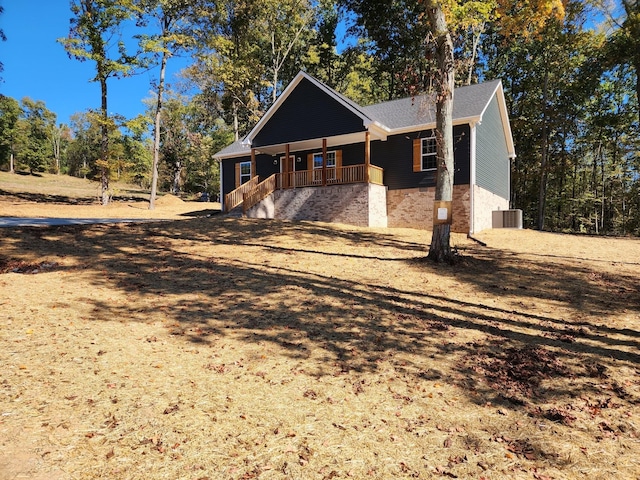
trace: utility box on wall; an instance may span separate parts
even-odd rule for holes
[[[492,212],[492,228],[508,228],[523,229],[523,221],[522,210],[518,209],[512,209],[508,210],[498,210]]]

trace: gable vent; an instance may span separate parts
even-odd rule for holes
[[[510,210],[500,210],[492,212],[492,228],[508,228],[523,229],[522,210],[518,209],[512,209]]]

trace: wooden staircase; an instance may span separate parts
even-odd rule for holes
[[[276,179],[278,175],[274,174],[259,183],[259,177],[255,177],[250,180],[225,196],[225,200],[224,205],[225,209],[225,213],[235,216],[239,216],[238,213],[240,204],[242,207],[242,216],[245,216],[247,211],[276,190],[277,183]]]

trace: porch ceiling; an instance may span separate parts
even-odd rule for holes
[[[337,136],[327,138],[327,148],[331,148],[337,146],[364,142],[365,136],[364,132],[359,132]],[[323,138],[305,140],[288,143],[290,152],[310,150],[321,150]],[[275,145],[263,146],[256,148],[256,152],[273,155],[285,154],[286,144],[277,144]],[[386,140],[386,135],[371,132],[370,140]]]

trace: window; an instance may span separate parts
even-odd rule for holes
[[[314,183],[322,183],[322,171],[323,161],[322,152],[318,152],[313,154],[313,165],[314,173],[313,177]],[[336,179],[336,151],[328,151],[326,158],[326,168],[331,170],[327,170],[327,180],[331,181]]]
[[[421,171],[429,170],[437,169],[437,151],[436,138],[434,133],[430,137],[422,138],[421,141]]]
[[[336,152],[334,151],[327,152],[326,165],[327,168],[336,168]],[[321,169],[323,164],[322,157],[322,152],[318,153],[313,153],[313,169]]]
[[[249,161],[247,162],[241,162],[240,165],[240,183],[241,185],[251,180],[251,162]]]

